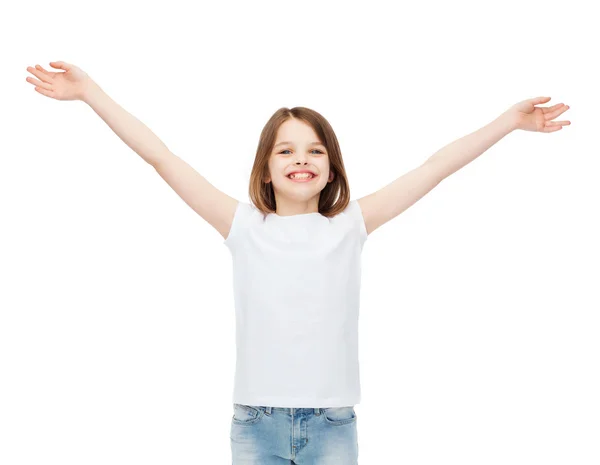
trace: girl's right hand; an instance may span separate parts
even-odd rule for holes
[[[43,69],[40,65],[36,65],[35,68],[27,67],[27,70],[40,80],[37,80],[31,77],[26,78],[27,81],[36,86],[35,90],[44,95],[59,100],[82,100],[85,91],[92,82],[91,78],[82,70],[76,66],[65,62],[60,61],[58,62],[50,62],[50,66],[54,68],[64,70],[64,72],[54,72]]]

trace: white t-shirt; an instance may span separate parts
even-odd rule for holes
[[[236,319],[236,364],[233,395],[233,403],[262,406],[309,408],[351,406],[359,403],[361,396],[358,357],[358,324],[361,277],[361,252],[368,235],[358,201],[350,201],[344,211],[332,218],[315,213],[280,216],[273,213],[265,215],[252,204],[239,201],[228,238],[223,242],[232,254],[234,296]]]

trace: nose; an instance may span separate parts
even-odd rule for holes
[[[296,153],[295,158],[296,161],[294,162],[297,164],[301,162],[304,163],[306,163],[307,157],[308,156],[300,151]]]

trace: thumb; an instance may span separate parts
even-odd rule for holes
[[[62,61],[57,61],[59,62],[51,62],[49,63],[53,68],[62,69],[66,71],[68,71],[71,67],[71,65]]]
[[[529,99],[528,102],[534,105],[535,105],[548,102],[550,99],[551,101],[551,97],[536,97],[538,98]]]

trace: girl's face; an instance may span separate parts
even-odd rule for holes
[[[329,158],[326,148],[321,143],[312,127],[301,120],[291,118],[280,126],[274,146],[270,156],[268,166],[270,175],[265,182],[273,182],[278,212],[281,206],[289,214],[299,213],[303,211],[318,211],[318,204],[320,192],[334,177],[329,168]],[[292,180],[288,176],[291,172],[308,170],[315,174],[309,180]]]

